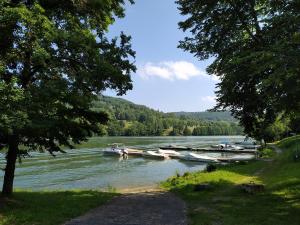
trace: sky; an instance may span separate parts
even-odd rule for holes
[[[109,29],[108,35],[112,37],[119,35],[121,31],[128,35],[132,35],[132,47],[136,52],[136,59],[137,72],[132,74],[133,86],[133,90],[129,91],[122,98],[126,99],[135,103],[145,105],[151,108],[165,112],[187,111],[191,112],[200,111],[204,111],[211,108],[215,105],[215,97],[214,93],[217,80],[216,78],[207,74],[205,69],[213,60],[200,61],[191,54],[181,49],[177,48],[179,41],[183,39],[186,34],[178,28],[178,22],[184,19],[180,14],[174,0],[136,0],[135,4],[126,6],[126,15],[123,19],[118,19]],[[104,92],[105,95],[116,96],[113,91],[109,90]]]

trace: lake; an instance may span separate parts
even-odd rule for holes
[[[122,143],[126,146],[141,149],[156,149],[157,147],[172,144],[195,147],[205,147],[225,141],[235,142],[244,140],[244,136],[202,136],[200,137],[99,137],[91,138],[89,142],[74,150],[66,150],[67,154],[60,153],[53,157],[46,153],[31,153],[31,158],[23,159],[22,163],[17,165],[15,179],[15,188],[19,188],[33,190],[57,190],[80,189],[106,189],[112,187],[119,189],[135,188],[149,186],[153,186],[173,175],[177,172],[181,174],[188,171],[193,171],[204,170],[206,163],[181,161],[173,159],[167,160],[157,160],[147,159],[140,157],[130,157],[125,160],[109,156],[103,156],[102,152],[110,143]],[[2,153],[0,161],[0,167],[4,169],[5,165],[4,155]],[[205,153],[212,155],[217,155],[221,153]],[[4,173],[0,172],[2,182]]]

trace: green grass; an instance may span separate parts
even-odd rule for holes
[[[0,199],[0,225],[56,225],[61,224],[73,218],[81,215],[91,209],[101,205],[109,201],[113,197],[118,194],[94,191],[76,191],[54,192],[30,192],[16,191],[11,199]]]
[[[189,209],[190,224],[205,225],[211,225],[215,224],[222,225],[296,225],[300,224],[300,162],[294,160],[294,156],[297,152],[300,145],[300,136],[282,140],[282,141],[276,144],[285,151],[279,155],[274,155],[272,152],[273,161],[253,161],[245,165],[237,164],[226,166],[219,166],[215,172],[204,172],[188,173],[182,176],[169,178],[166,182],[162,183],[163,187],[175,193],[185,200]],[[238,188],[238,184],[252,182],[265,184],[265,192],[254,194],[248,194],[243,192]],[[213,187],[209,190],[194,192],[194,185],[200,183],[208,183]]]

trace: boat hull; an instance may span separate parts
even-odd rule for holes
[[[104,155],[113,156],[121,156],[124,155],[120,152],[105,151],[104,151],[103,152]]]
[[[190,161],[205,162],[210,162],[215,163],[220,162],[215,158],[204,156],[198,155],[191,153],[186,155],[180,156],[179,155],[179,159]]]
[[[163,160],[168,158],[168,156],[164,154],[160,153],[157,153],[153,151],[146,151],[148,152],[144,152],[142,155],[142,156],[147,158],[158,159]]]

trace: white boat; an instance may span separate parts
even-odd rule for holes
[[[256,149],[261,147],[261,145],[258,145],[252,142],[253,143],[249,142],[237,142],[236,144],[239,146],[244,148],[245,149]]]
[[[180,155],[182,154],[178,152],[173,150],[166,150],[160,149],[156,152],[163,154],[165,154],[171,157],[181,156]]]
[[[226,147],[228,145],[222,144],[215,144],[217,145],[212,145],[209,147],[216,149],[221,149]]]
[[[128,149],[123,147],[119,147],[118,144],[112,144],[110,149],[106,149],[102,152],[106,155],[112,155],[123,156],[128,155]]]
[[[120,149],[106,149],[102,152],[106,155],[112,155],[123,156],[125,154],[126,150]]]
[[[194,153],[188,153],[186,154],[185,154],[181,156],[179,156],[180,159],[185,160],[193,161],[204,162],[219,162],[216,158],[204,155],[202,155]]]
[[[236,155],[238,156],[234,156],[225,158],[218,158],[219,161],[229,162],[242,161],[248,161],[254,159],[255,159],[255,155]]]
[[[244,147],[246,149],[256,149],[262,146],[260,145],[259,145],[256,143],[258,142],[251,138],[245,138],[245,140],[240,142],[235,142],[236,145]]]
[[[231,148],[235,150],[243,150],[244,148],[244,147],[236,145],[229,145],[229,148]]]
[[[159,159],[167,159],[168,157],[168,155],[166,154],[153,151],[147,151],[143,153],[142,156],[150,158]]]
[[[244,147],[236,145],[228,144],[218,144],[216,145],[211,145],[211,148],[222,150],[243,150],[244,148]]]

